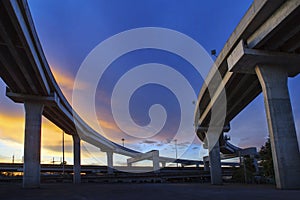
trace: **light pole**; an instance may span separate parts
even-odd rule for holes
[[[178,164],[177,157],[178,159],[177,148],[177,139],[174,139],[175,145],[176,161],[176,165],[178,168]]]
[[[243,166],[243,171],[244,175],[245,183],[247,183],[247,176],[246,171],[245,160],[244,156],[242,157],[240,152],[239,151],[240,164],[240,168],[242,164]]]
[[[247,185],[247,175],[245,162],[245,158],[244,155],[242,159],[243,161],[243,166],[244,176],[245,182]]]
[[[64,177],[65,171],[65,165],[64,167],[65,161],[64,146],[64,130],[62,133],[62,151],[63,155],[62,164],[62,171]]]
[[[123,137],[122,139],[122,145],[124,148],[124,143],[125,139]]]
[[[217,54],[215,49],[214,49],[212,50],[211,51],[211,55],[216,57],[217,59]]]

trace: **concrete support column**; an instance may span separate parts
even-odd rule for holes
[[[166,162],[161,162],[162,166],[162,168],[165,168],[166,166]]]
[[[221,163],[220,154],[219,139],[219,135],[221,134],[213,133],[209,133],[211,134],[207,134],[209,154],[210,171],[211,179],[211,184],[216,185],[221,185],[222,183],[222,174]]]
[[[112,151],[108,151],[106,152],[107,158],[107,173],[109,174],[113,174],[113,152]]]
[[[203,157],[204,171],[209,171],[209,156],[205,156]]]
[[[204,171],[209,171],[210,170],[209,167],[209,162],[210,161],[204,163]]]
[[[42,113],[44,105],[40,103],[34,102],[25,102],[24,107],[25,105],[25,128],[24,151],[24,155],[23,188],[36,188],[40,186],[40,164],[41,142],[41,135]]]
[[[289,94],[287,83],[288,74],[284,71],[284,68],[279,68],[268,66],[257,66],[255,70],[262,87],[269,131],[271,144],[274,167],[277,188],[284,189],[300,188],[300,156],[295,127],[291,104]]]
[[[159,161],[159,151],[153,151],[153,155],[152,159],[153,163],[153,170],[154,172],[158,172],[160,170]]]
[[[80,148],[80,139],[78,135],[73,135],[73,154],[74,158],[73,171],[74,173],[73,178],[73,182],[74,184],[78,184],[81,183],[81,174],[80,176],[81,170],[81,162],[80,153],[81,155]]]

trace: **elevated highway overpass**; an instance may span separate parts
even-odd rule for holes
[[[134,158],[140,156],[141,152],[135,151],[117,144],[109,140],[91,128],[73,109],[63,94],[56,81],[51,71],[40,44],[26,0],[4,0],[0,2],[0,76],[7,86],[6,95],[17,103],[24,103],[25,109],[24,171],[23,187],[38,187],[40,183],[40,160],[42,115],[52,122],[65,132],[73,137],[74,167],[74,183],[80,183],[80,140],[83,140],[97,147],[102,151],[106,152],[109,172],[112,172],[113,162],[113,153],[117,153],[123,155]],[[154,161],[154,170],[159,170],[159,162],[163,163],[172,162],[176,159],[161,157],[156,153],[154,158],[146,158]],[[203,164],[199,161],[191,161],[179,159],[175,161],[187,164]]]
[[[40,151],[41,129],[41,116],[43,115],[66,133],[73,136],[74,146],[74,167],[75,171],[74,182],[80,182],[80,138],[98,147],[103,151],[106,151],[111,162],[113,151],[130,157],[135,156],[138,152],[123,147],[110,141],[99,134],[87,125],[73,110],[71,106],[66,99],[53,76],[45,57],[37,35],[34,26],[26,0],[14,1],[5,0],[0,2],[0,76],[7,86],[7,90],[6,95],[14,101],[18,103],[24,103],[26,116],[25,129],[25,138],[24,159],[25,163],[24,172],[24,185],[33,186],[39,183],[39,175]]]
[[[225,121],[221,126],[228,127],[231,120],[244,108],[263,90],[266,101],[268,120],[275,164],[276,180],[278,188],[287,188],[298,187],[299,173],[299,153],[298,145],[295,139],[295,128],[286,86],[286,77],[298,75],[299,33],[299,1],[293,0],[288,1],[278,0],[269,1],[265,0],[255,0],[227,42],[215,63],[222,78],[222,82],[225,86],[227,101]],[[2,0],[0,6],[0,76],[7,85],[7,96],[19,103],[24,103],[26,119],[25,126],[24,187],[34,187],[39,186],[40,162],[41,119],[43,115],[67,133],[73,136],[74,146],[74,183],[80,182],[80,138],[98,147],[103,151],[107,152],[108,166],[112,167],[112,154],[117,153],[131,157],[139,157],[140,153],[113,143],[99,134],[90,127],[76,114],[62,93],[52,74],[43,52],[37,36],[26,0]],[[208,86],[204,85],[199,95],[196,112],[195,122],[197,134],[201,140],[207,143],[205,130],[209,127],[211,110],[218,100],[219,84],[214,82],[216,71],[211,72],[206,82],[213,86],[214,92],[208,91]],[[228,143],[221,133],[220,142],[215,145],[210,154],[211,167],[212,179],[213,183],[220,183],[220,146],[223,153],[228,154],[237,152],[238,148]],[[272,100],[274,80],[281,84],[275,87],[282,92],[278,94],[284,96],[283,104],[286,115],[278,117],[270,108],[278,108]],[[283,134],[291,143],[290,147],[285,149],[286,143],[278,138],[283,138]],[[292,162],[286,159],[282,159],[282,155],[296,155]],[[265,79],[271,74],[278,78]],[[274,66],[271,71],[265,66]],[[163,162],[164,158],[160,157],[158,161]],[[276,129],[285,130],[280,133]],[[288,62],[280,62],[284,59]],[[292,181],[291,176],[295,177]]]
[[[251,102],[262,92],[263,92],[272,149],[277,188],[300,188],[300,157],[291,105],[289,97],[287,82],[287,78],[296,76],[300,70],[300,1],[294,0],[255,0],[229,38],[227,42],[215,61],[215,69],[211,70],[200,92],[195,112],[195,129],[199,138],[209,146],[209,135],[207,135],[208,127],[215,126],[223,126],[224,128],[220,134],[219,142],[213,144],[210,153],[211,172],[213,184],[221,184],[220,165],[220,145],[221,147],[221,152],[226,153],[229,142],[224,140],[223,133],[229,125],[231,121]],[[226,110],[225,115],[211,124],[212,109],[222,103],[226,103]],[[221,102],[222,90],[226,95],[226,102]],[[221,76],[222,80],[218,81],[216,76]]]

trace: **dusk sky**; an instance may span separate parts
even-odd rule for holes
[[[75,0],[28,0],[29,5],[38,35],[48,62],[56,79],[68,101],[72,104],[72,95],[75,77],[82,63],[89,53],[100,43],[118,33],[135,28],[150,27],[157,27],[171,29],[187,35],[196,41],[209,53],[212,49],[216,49],[217,54],[221,51],[228,38],[251,4],[253,0],[229,0],[225,1],[215,0],[208,1],[190,0],[186,1],[152,0]],[[122,56],[113,62],[105,72],[99,81],[95,98],[97,119],[103,130],[102,134],[109,139],[121,145],[121,138],[125,138],[125,146],[141,152],[157,149],[162,150],[162,155],[175,157],[174,141],[174,133],[178,130],[181,118],[180,102],[171,90],[158,84],[148,84],[137,89],[130,98],[129,105],[130,115],[133,121],[142,127],[150,123],[148,112],[152,105],[160,104],[164,107],[166,114],[166,121],[161,131],[156,135],[151,137],[138,139],[122,132],[114,121],[111,109],[111,100],[114,87],[120,78],[136,66],[148,63],[158,63],[171,66],[188,80],[194,92],[198,94],[202,86],[203,81],[191,66],[183,59],[169,52],[152,49],[144,49],[131,52]],[[16,162],[21,162],[23,153],[24,123],[24,105],[16,104],[5,96],[5,83],[0,79],[0,162],[10,162],[13,154]],[[228,134],[231,138],[231,143],[240,147],[255,147],[259,148],[265,143],[268,133],[262,94],[259,95],[250,105],[231,122],[231,129]],[[53,156],[57,162],[61,159],[61,141],[62,131],[44,117],[42,131],[42,163],[51,163]],[[178,149],[182,158],[201,160],[207,153],[199,139],[188,136],[189,138],[178,138]],[[82,142],[82,164],[106,164],[105,154],[89,144]],[[300,106],[296,102],[300,97],[299,87],[300,81],[299,76],[289,80],[290,92],[297,132],[299,142],[300,118]],[[72,142],[70,136],[65,136],[66,161],[72,164]],[[125,162],[125,157],[116,155],[114,164],[121,164]],[[191,99],[189,103],[193,113],[194,106]],[[170,80],[174,77],[165,77]],[[142,79],[147,77],[138,77]]]

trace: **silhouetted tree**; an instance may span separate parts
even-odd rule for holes
[[[261,149],[259,153],[261,160],[260,164],[262,167],[263,168],[262,175],[269,178],[274,178],[274,170],[272,154],[270,139],[268,139],[265,144],[265,145],[261,147]]]
[[[254,158],[252,158],[249,156],[245,156],[244,159],[245,164],[246,168],[246,170],[252,173],[255,173],[256,171],[256,169],[254,163]]]
[[[239,182],[247,183],[254,182],[254,175],[256,171],[254,164],[253,165],[254,159],[252,158],[249,157],[251,156],[244,156],[243,159],[244,160],[242,165],[234,171],[233,176],[233,180]],[[245,168],[244,166],[245,164]],[[246,178],[246,180],[244,179]],[[246,174],[246,177],[245,176]]]

